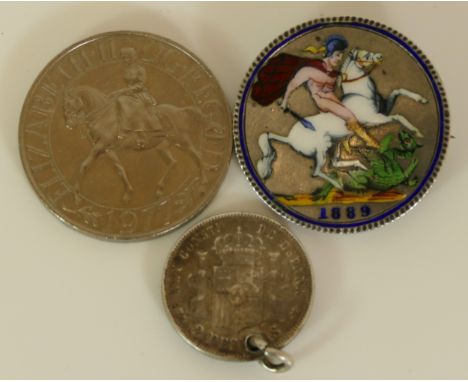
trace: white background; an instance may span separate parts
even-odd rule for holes
[[[228,211],[254,211],[282,220],[302,242],[315,271],[316,290],[314,306],[304,328],[286,350],[295,356],[296,364],[283,378],[468,378],[468,233],[467,228],[468,134],[466,90],[468,86],[468,4],[429,3],[226,3],[137,3],[80,3],[30,4],[0,4],[0,227],[1,237],[0,270],[0,378],[274,378],[255,362],[239,363],[214,360],[192,349],[175,333],[163,309],[160,290],[163,266],[173,245],[187,228],[205,217]],[[270,41],[296,24],[319,17],[344,15],[368,17],[393,27],[413,40],[429,56],[444,82],[450,103],[452,140],[437,182],[419,205],[398,221],[367,233],[347,235],[324,234],[301,228],[278,218],[253,192],[233,157],[227,177],[215,199],[203,213],[187,225],[159,239],[136,243],[113,243],[94,239],[69,229],[44,208],[27,181],[20,160],[17,139],[18,122],[24,97],[38,73],[52,57],[73,43],[94,34],[114,30],[139,30],[159,34],[178,42],[202,58],[221,83],[231,107],[235,102],[240,83],[254,58]]]

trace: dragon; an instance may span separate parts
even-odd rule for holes
[[[402,184],[413,187],[418,183],[418,178],[412,176],[419,162],[414,156],[417,149],[422,147],[410,133],[402,130],[398,133],[399,147],[390,147],[396,136],[391,133],[386,135],[380,143],[380,147],[378,150],[368,149],[364,151],[362,155],[369,163],[368,169],[364,170],[361,169],[339,174],[339,179],[343,186],[344,190],[358,192],[363,192],[367,190],[373,190],[383,192]],[[325,199],[334,187],[330,182],[313,192],[312,196],[314,200],[320,200]],[[399,163],[399,159],[412,159],[405,168]]]

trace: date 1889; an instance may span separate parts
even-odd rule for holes
[[[328,208],[324,207],[320,208],[320,212],[319,219],[326,220],[331,219],[338,220],[342,218],[354,219],[359,218],[364,218],[369,216],[371,212],[370,206],[366,205],[362,205],[359,209],[353,206],[343,207],[334,207]]]

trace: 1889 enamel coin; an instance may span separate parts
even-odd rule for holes
[[[266,217],[247,213],[230,213],[209,218],[191,229],[182,237],[171,254],[166,267],[163,285],[163,296],[167,310],[175,327],[186,340],[197,349],[216,357],[231,360],[249,360],[258,359],[269,371],[284,371],[292,365],[291,357],[281,350],[301,328],[307,315],[312,295],[312,278],[309,263],[298,241],[281,225]]]
[[[149,238],[160,235],[181,225],[203,209],[214,196],[227,170],[231,156],[232,136],[230,112],[221,89],[212,74],[198,58],[177,44],[164,38],[145,33],[129,32],[111,32],[89,38],[70,47],[53,59],[39,75],[26,98],[22,113],[19,130],[20,147],[23,164],[31,184],[48,209],[75,229],[103,238],[125,240]]]
[[[429,188],[439,169],[448,141],[448,110],[441,82],[425,55],[411,42],[399,33],[379,23],[358,18],[344,17],[318,20],[294,28],[272,42],[259,56],[248,73],[241,91],[235,118],[235,140],[238,159],[251,184],[267,204],[283,216],[302,225],[326,231],[341,232],[361,231],[381,225],[399,216],[413,206]]]

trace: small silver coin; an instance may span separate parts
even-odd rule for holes
[[[176,329],[187,342],[199,350],[213,356],[229,360],[249,360],[258,359],[269,371],[284,371],[292,365],[292,359],[281,350],[301,328],[308,313],[313,290],[312,276],[308,261],[299,243],[286,228],[266,217],[248,213],[230,213],[216,216],[203,221],[188,231],[180,240],[170,255],[165,271],[163,286],[163,296],[167,311]]]

